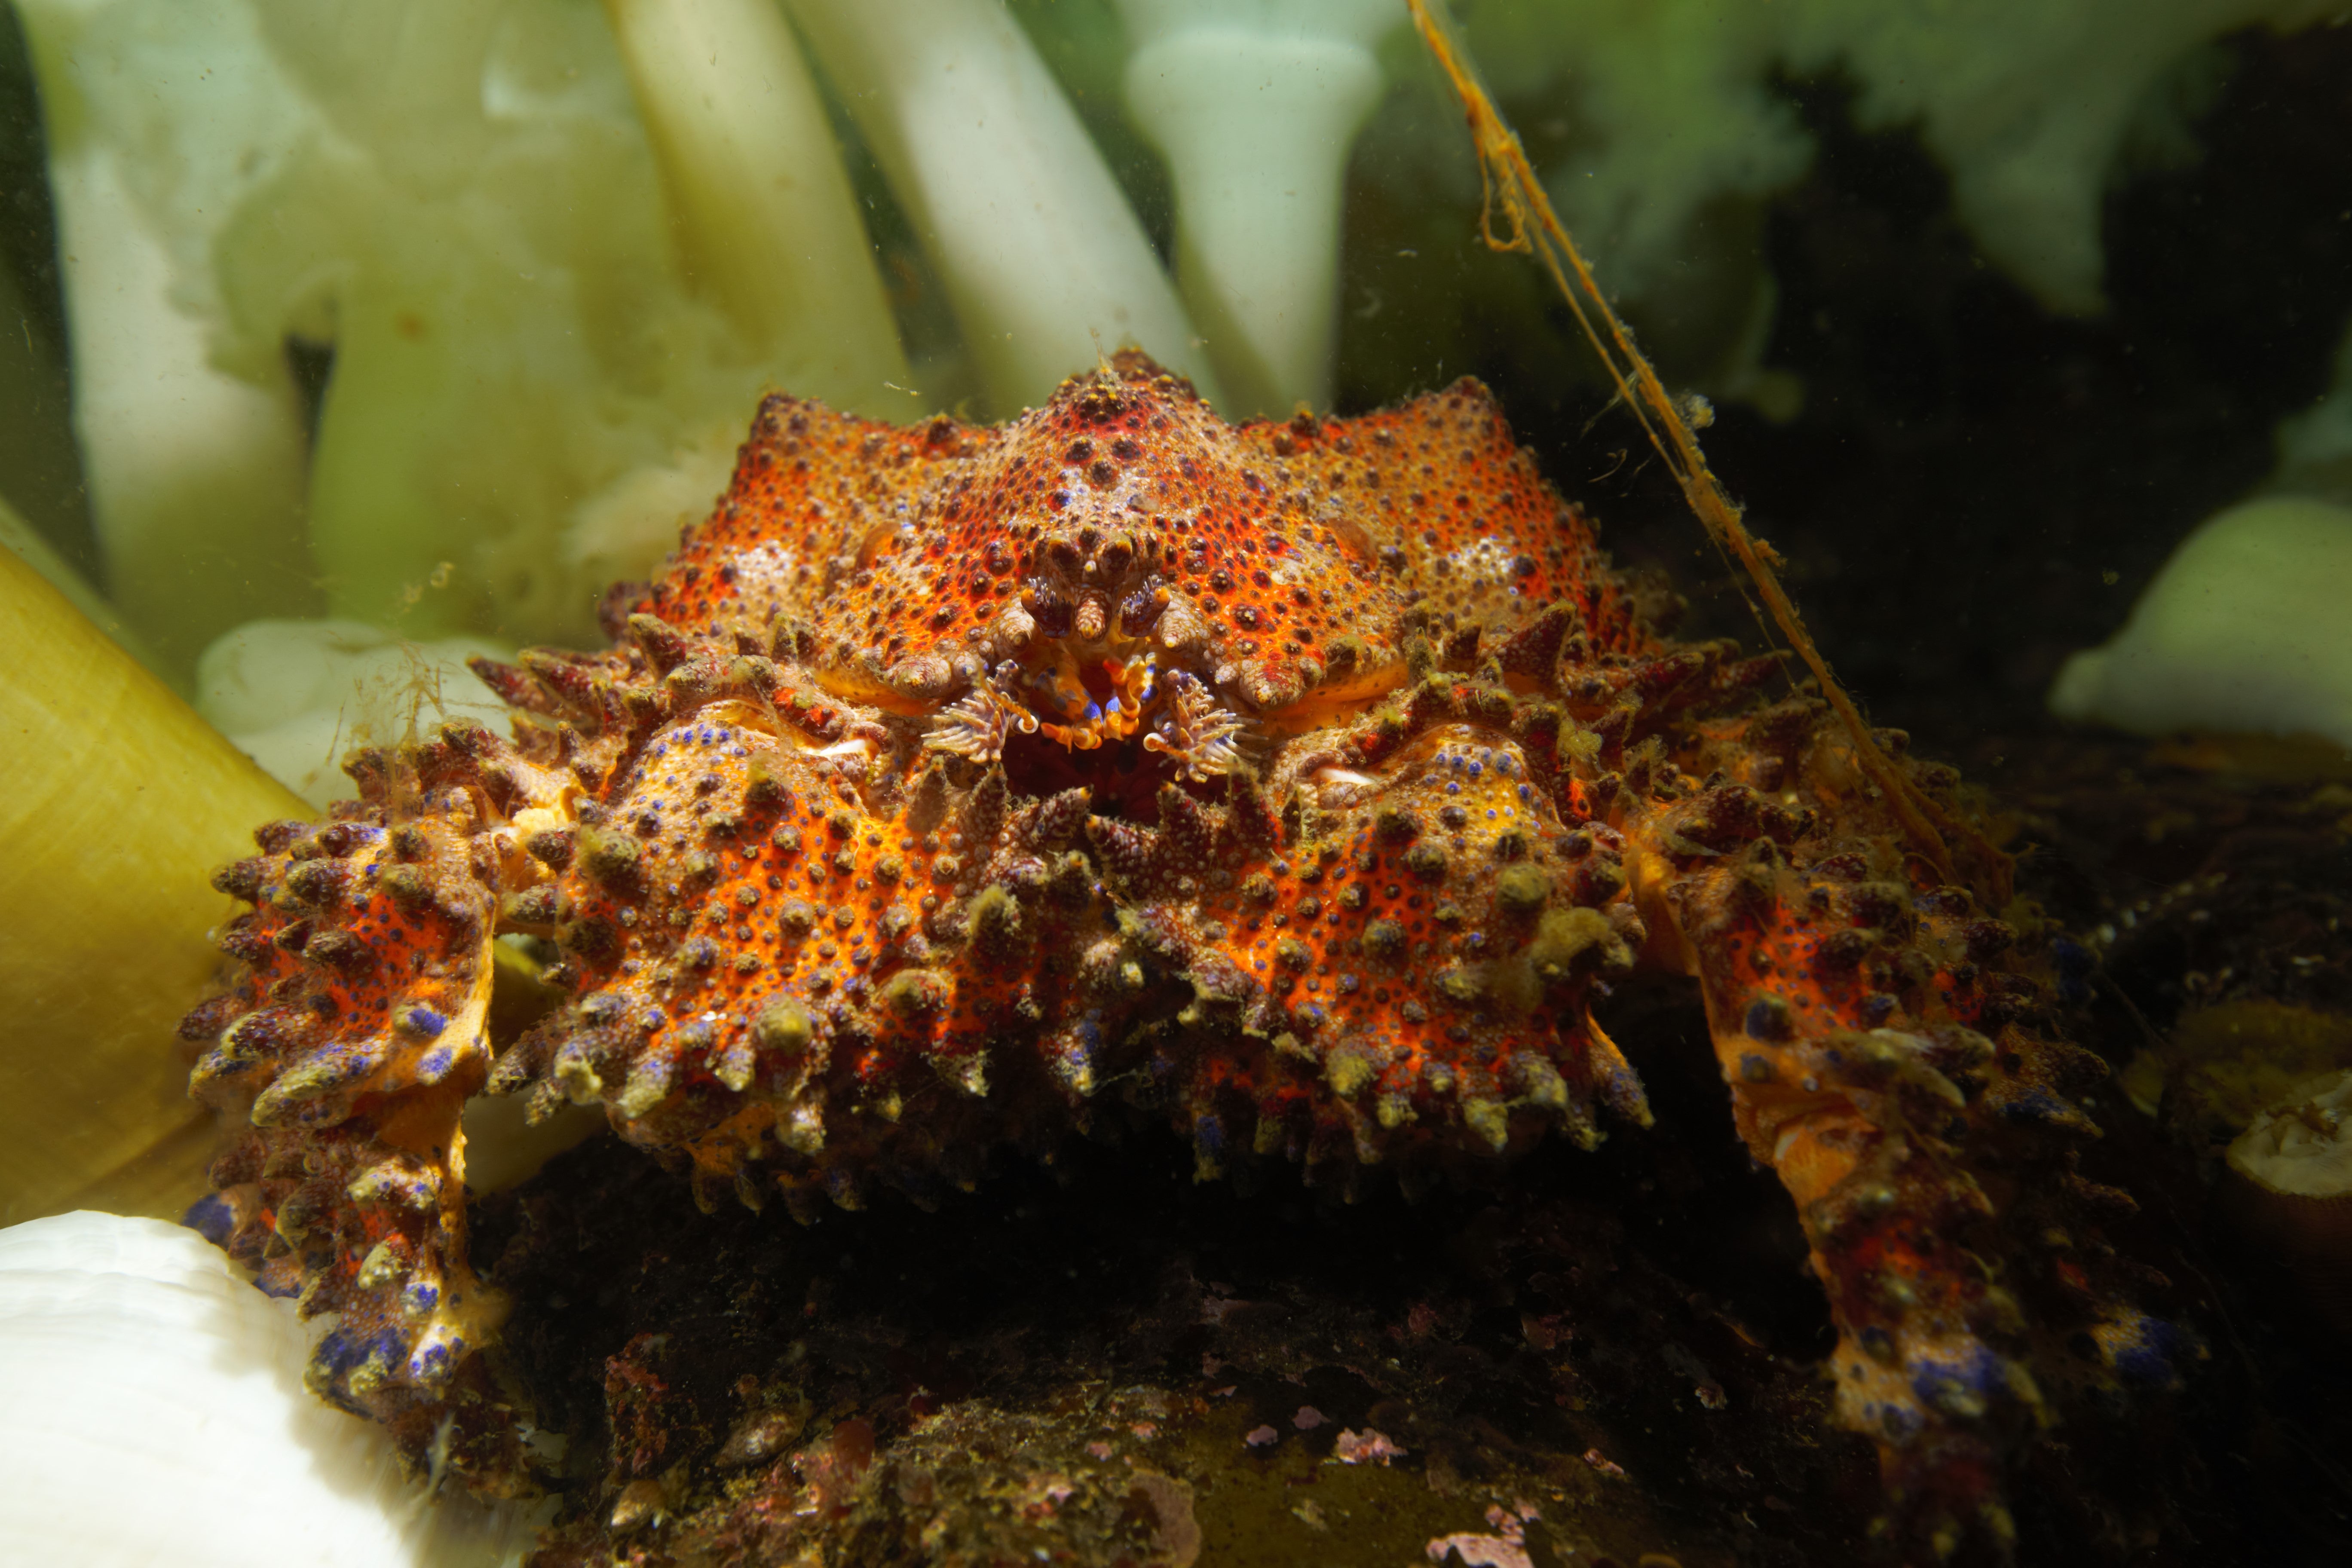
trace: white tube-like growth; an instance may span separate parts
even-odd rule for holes
[[[657,159],[688,278],[798,373],[793,389],[855,411],[904,413],[905,398],[883,384],[908,379],[897,332],[832,132],[800,51],[773,0],[604,0]]]
[[[1178,202],[1178,282],[1236,411],[1281,416],[1299,403],[1324,408],[1329,402],[1343,179],[1353,140],[1382,92],[1383,78],[1371,46],[1407,15],[1399,0],[1118,0],[1134,44],[1125,79],[1129,110],[1169,161]]]
[[[1218,389],[1188,316],[1124,195],[1034,48],[997,0],[790,0],[791,9],[912,219],[945,285],[990,401],[1000,415],[1042,402],[1061,380],[1129,343],[1143,348],[1215,401]]]
[[[192,1232],[159,1221],[79,1212],[0,1230],[0,1561],[96,1568],[227,1568],[298,1563],[321,1568],[487,1568],[520,1562],[549,1507],[484,1506],[458,1494],[436,1500],[404,1475],[387,1434],[309,1394],[301,1380],[310,1338],[289,1300],[272,1300],[238,1278],[223,1254]]]
[[[357,784],[341,767],[347,753],[360,746],[394,744],[428,735],[442,722],[467,719],[502,732],[509,712],[467,668],[468,658],[511,658],[513,648],[474,636],[414,643],[366,623],[345,620],[272,620],[248,623],[223,636],[199,658],[194,705],[239,751],[320,811],[334,800],[357,798]]]
[[[194,287],[133,196],[127,163],[150,149],[121,143],[151,129],[121,113],[126,61],[85,33],[100,8],[87,0],[19,0],[40,84],[69,332],[74,422],[111,596],[169,668],[182,673],[217,632],[258,615],[303,613],[318,603],[303,533],[304,437],[291,381],[281,363],[259,381],[229,375],[213,363],[206,324],[183,306]],[[249,31],[221,28],[219,68],[233,76],[250,65],[238,50],[257,47]],[[215,215],[183,214],[191,234],[216,220]]]
[[[2205,521],[2185,540],[2137,603],[2125,627],[2105,647],[2074,654],[2063,667],[2047,697],[2058,716],[2156,736],[2181,731],[2315,738],[2352,750],[2352,630],[2344,609],[2352,594],[2352,507],[2299,497],[2274,497],[2242,503]]]

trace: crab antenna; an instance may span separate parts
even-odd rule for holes
[[[2001,905],[2011,891],[2011,860],[1978,831],[1925,795],[1879,744],[1856,704],[1833,676],[1777,577],[1778,552],[1748,531],[1706,461],[1692,420],[1670,394],[1604,296],[1585,260],[1558,217],[1518,140],[1485,89],[1432,0],[1408,0],[1415,26],[1462,101],[1479,162],[1484,189],[1480,232],[1489,248],[1531,253],[1549,275],[1610,374],[1618,392],[1680,484],[1688,504],[1720,547],[1734,554],[1755,584],[1781,634],[1811,670],[1850,734],[1858,765],[1885,795],[1916,848],[1946,881],[1958,881],[1951,845],[1956,838],[1967,851],[1970,872]]]

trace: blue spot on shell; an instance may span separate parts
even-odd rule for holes
[[[2131,1339],[2115,1343],[2111,1349],[2112,1363],[2126,1380],[2144,1387],[2159,1388],[2176,1385],[2179,1380],[2175,1360],[2185,1351],[2194,1355],[2196,1343],[2179,1327],[2162,1320],[2140,1315],[2133,1325],[2136,1331]]]
[[[2008,1379],[2000,1358],[1989,1349],[1980,1346],[1959,1360],[1925,1360],[1914,1368],[1911,1389],[1922,1404],[1934,1407],[1941,1401],[1949,1401],[1955,1389],[1981,1400],[1989,1400],[2006,1391]]]
[[[1199,1155],[1210,1163],[1222,1163],[1228,1141],[1222,1119],[1212,1113],[1201,1116],[1194,1124],[1194,1141]]]
[[[1075,1032],[1076,1037],[1061,1041],[1056,1052],[1061,1070],[1074,1079],[1092,1072],[1101,1044],[1099,1028],[1090,1019],[1080,1024]]]
[[[218,1193],[205,1194],[190,1206],[180,1221],[183,1226],[195,1231],[215,1246],[225,1247],[235,1227],[235,1215],[231,1206]]]
[[[2019,1125],[2040,1125],[2071,1119],[2075,1108],[2051,1089],[2032,1085],[1998,1107],[2004,1119]]]
[[[1787,1039],[1790,1033],[1787,1007],[1778,997],[1759,996],[1750,1003],[1742,1026],[1748,1036],[1761,1040],[1775,1041]]]
[[[2058,990],[2063,1002],[2074,1005],[2085,1005],[2091,998],[2090,979],[2097,967],[2097,960],[2092,952],[2076,942],[2062,937],[2053,942],[2050,952],[2059,978]]]
[[[361,1358],[361,1350],[340,1327],[329,1331],[313,1349],[310,1359],[311,1366],[330,1380],[337,1379]]]

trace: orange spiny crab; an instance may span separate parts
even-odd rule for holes
[[[622,1136],[689,1172],[701,1200],[856,1207],[877,1183],[926,1201],[1003,1144],[1043,1152],[1095,1118],[1140,1110],[1191,1136],[1202,1174],[1275,1153],[1343,1184],[1363,1166],[1475,1177],[1554,1128],[1582,1143],[1650,1121],[1639,1077],[1589,1015],[1589,998],[1640,964],[1696,975],[1742,1136],[1795,1197],[1840,1335],[1832,1367],[1844,1420],[1878,1441],[1895,1492],[1998,1536],[2000,1450],[2043,1414],[2035,1370],[2071,1340],[2079,1376],[2165,1379],[2173,1334],[2094,1272],[2100,1248],[2039,1246],[2058,1226],[2084,1237],[2129,1199],[2075,1173],[2074,1143],[2095,1131],[2074,1099],[2104,1068],[2048,1032],[2051,939],[1927,867],[1819,701],[1759,694],[1775,664],[1664,640],[1475,382],[1362,418],[1225,426],[1181,381],[1127,353],[1009,425],[885,426],[780,396],[763,405],[726,498],[650,588],[615,594],[612,649],[477,667],[518,711],[511,742],[468,724],[353,761],[363,796],[323,825],[272,824],[218,885],[254,906],[223,934],[238,977],[183,1026],[205,1049],[193,1083],[233,1129],[196,1220],[307,1310],[340,1315],[313,1363],[316,1387],[421,1446],[454,1414],[485,1485],[496,1481],[498,1411],[478,1356],[500,1310],[467,1261],[460,1108],[478,1092],[602,1106]],[[499,934],[548,943],[563,1003],[495,1060],[485,1026]],[[1957,812],[1949,770],[1904,763],[1925,795]]]

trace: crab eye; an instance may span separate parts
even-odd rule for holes
[[[1067,637],[1072,626],[1073,607],[1069,602],[1048,589],[1033,586],[1024,594],[1023,604],[1034,622],[1038,634],[1054,638]]]
[[[1140,636],[1150,631],[1169,605],[1171,597],[1166,585],[1157,585],[1131,594],[1120,605],[1119,624],[1122,633],[1130,636]]]

